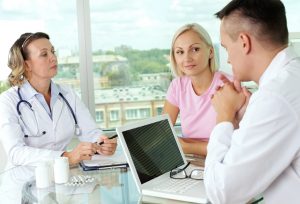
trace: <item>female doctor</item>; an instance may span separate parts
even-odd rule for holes
[[[113,154],[116,148],[116,139],[108,139],[96,125],[88,110],[76,95],[74,91],[65,86],[56,84],[51,80],[57,73],[57,59],[54,48],[49,40],[49,36],[46,33],[39,32],[35,33],[25,33],[20,36],[12,46],[9,53],[8,66],[12,70],[8,78],[11,88],[0,95],[0,137],[8,157],[8,165],[12,166],[17,165],[25,165],[34,163],[43,160],[54,159],[61,156],[68,157],[70,164],[76,164],[83,160],[88,160],[96,153],[108,155]],[[75,134],[78,137],[80,142],[72,151],[66,151],[67,146]],[[104,141],[104,144],[98,146],[96,142]]]

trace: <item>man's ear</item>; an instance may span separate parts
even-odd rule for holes
[[[248,54],[251,50],[251,40],[250,36],[246,33],[240,33],[239,38],[240,41],[242,45],[242,48],[245,54]]]

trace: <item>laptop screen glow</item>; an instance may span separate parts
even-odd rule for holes
[[[123,132],[124,139],[127,145],[140,180],[142,184],[165,173],[170,171],[175,168],[184,164],[184,160],[178,147],[171,128],[168,119],[164,119],[150,124],[127,130]]]

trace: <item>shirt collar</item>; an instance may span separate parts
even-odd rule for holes
[[[22,98],[26,100],[30,100],[31,99],[39,93],[32,87],[30,83],[26,80],[22,86]]]
[[[292,47],[287,47],[279,52],[273,59],[265,71],[262,75],[259,80],[259,86],[261,86],[263,85],[272,79],[277,76],[277,75],[285,66],[287,64],[292,60],[298,57],[299,57],[295,52]]]

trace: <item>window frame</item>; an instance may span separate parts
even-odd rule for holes
[[[91,33],[90,8],[88,0],[76,0],[77,12],[78,33],[79,51],[79,66],[80,78],[81,98],[89,110],[93,118],[95,118],[95,101],[94,97],[93,68],[92,54]]]

